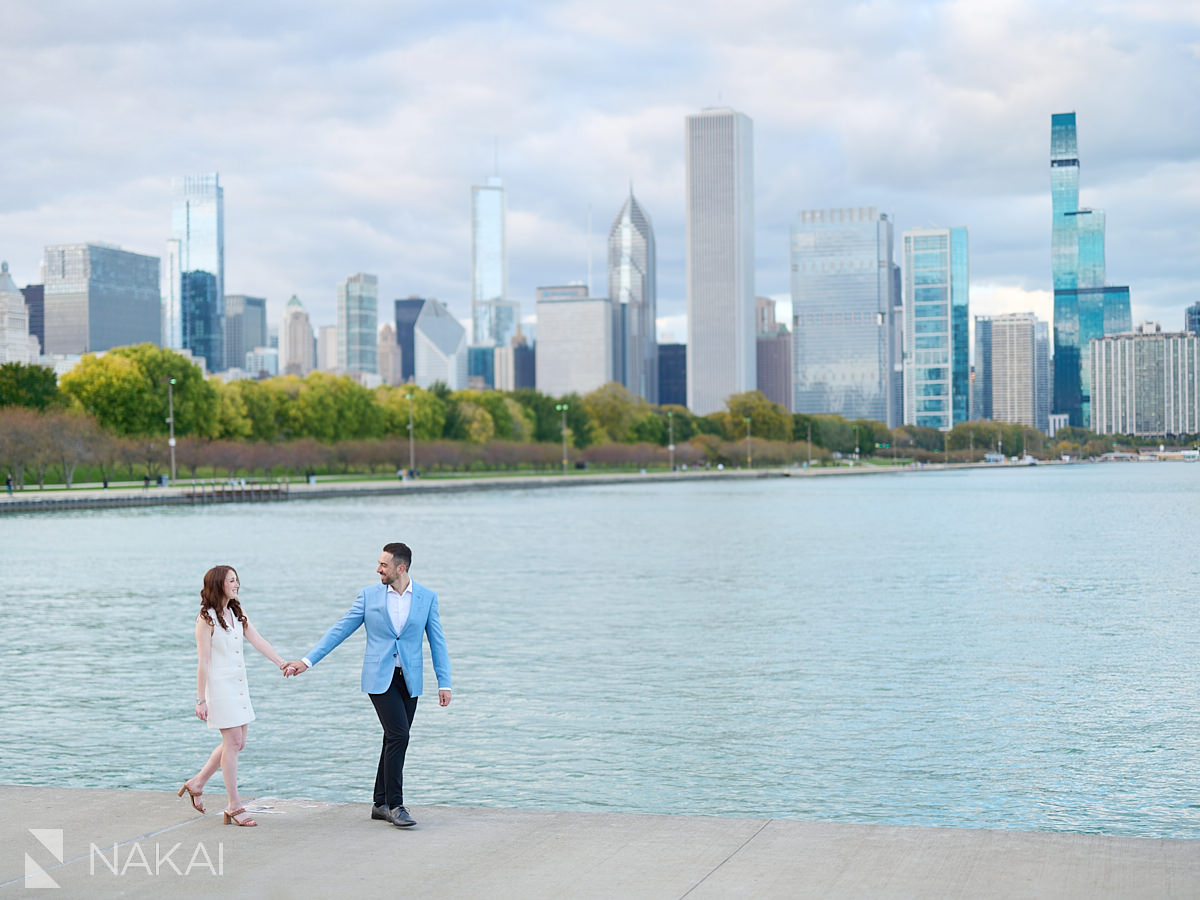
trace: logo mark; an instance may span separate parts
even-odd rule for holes
[[[28,829],[30,834],[61,864],[64,860],[64,834],[63,829]],[[59,888],[58,884],[29,854],[25,853],[25,887],[34,889]]]

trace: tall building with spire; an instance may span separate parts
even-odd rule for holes
[[[1090,427],[1090,343],[1093,339],[1132,330],[1129,286],[1107,286],[1105,267],[1105,217],[1102,211],[1079,207],[1079,159],[1075,113],[1071,113],[1052,114],[1051,129],[1052,269],[1054,296],[1054,412],[1067,415],[1070,426]]]
[[[757,370],[755,318],[753,164],[753,129],[750,117],[728,108],[710,109],[685,117],[686,165],[686,280],[688,323],[686,359],[688,408],[697,416],[722,410],[728,396],[756,389]]]
[[[519,304],[508,299],[505,220],[506,216],[506,197],[502,179],[498,176],[489,176],[484,185],[471,186],[471,267],[473,343],[478,346],[506,346],[515,334],[519,318]]]
[[[629,196],[612,224],[608,241],[608,294],[613,306],[613,378],[634,394],[653,404],[658,403],[658,373],[656,319],[656,253],[654,232],[650,218],[635,198],[631,186]]]
[[[203,357],[211,371],[222,371],[226,364],[224,345],[224,202],[218,173],[212,172],[173,179],[172,236],[168,243],[166,270],[169,278],[179,277],[178,293],[172,283],[163,290],[168,321],[162,333],[170,346],[190,350],[194,356]]]

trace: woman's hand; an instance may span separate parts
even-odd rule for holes
[[[205,700],[202,699],[197,701],[195,712],[196,716],[202,721],[207,721],[208,717],[208,706]]]

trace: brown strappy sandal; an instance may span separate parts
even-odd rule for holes
[[[251,818],[246,821],[239,821],[237,816],[246,813],[245,807],[241,807],[233,811],[223,810],[223,824],[227,825],[232,824],[244,827],[253,827],[257,826],[257,822]]]
[[[185,791],[189,794],[189,798],[193,807],[202,814],[206,814],[206,810],[201,801],[197,800],[202,796],[202,792],[193,792],[186,781],[176,795],[182,797]]]

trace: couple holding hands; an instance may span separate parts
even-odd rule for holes
[[[370,696],[384,733],[375,783],[371,817],[401,827],[415,825],[403,801],[403,766],[416,705],[423,686],[423,639],[427,639],[438,684],[439,706],[448,706],[451,700],[450,667],[435,592],[410,580],[412,553],[407,545],[397,542],[384,545],[376,569],[381,581],[360,591],[352,607],[332,625],[321,640],[301,660],[285,661],[248,620],[238,599],[239,581],[235,569],[221,564],[205,573],[195,631],[198,659],[196,716],[223,737],[198,773],[184,782],[177,796],[188,794],[193,806],[202,814],[206,811],[201,798],[205,783],[221,768],[228,794],[223,824],[256,826],[240,802],[237,785],[237,758],[246,741],[247,726],[255,717],[249,697],[242,646],[247,642],[279,667],[286,677],[301,674],[316,664],[362,625],[366,629],[366,647],[361,680],[362,691]]]

